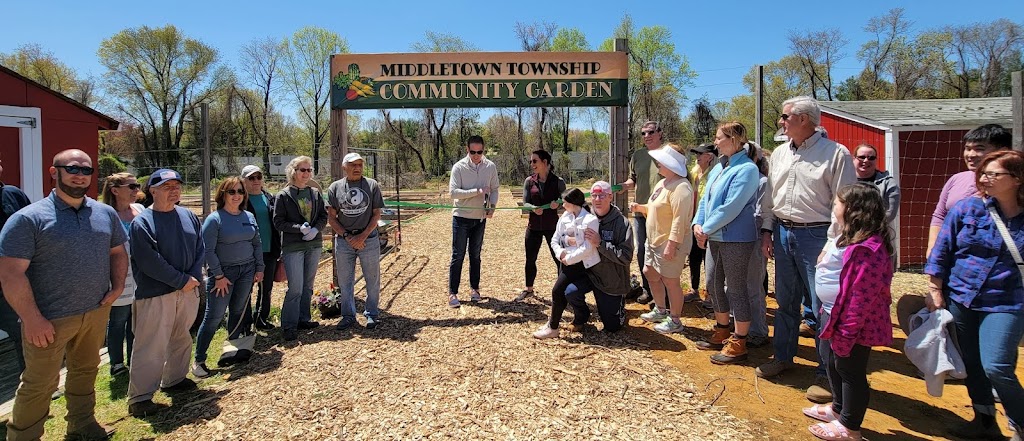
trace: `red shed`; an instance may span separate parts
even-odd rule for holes
[[[897,234],[899,267],[924,265],[930,221],[942,188],[948,178],[966,168],[962,155],[962,137],[970,130],[980,125],[993,123],[1012,128],[1011,98],[980,98],[890,101],[843,101],[821,102],[822,113],[821,124],[828,132],[829,137],[854,150],[858,144],[868,143],[879,149],[879,169],[890,171],[899,184],[902,196],[898,215],[893,226]]]
[[[119,126],[116,120],[0,65],[0,159],[4,160],[3,181],[8,184],[19,186],[34,201],[44,197],[54,185],[48,171],[53,156],[61,150],[75,147],[84,151],[92,158],[94,166],[98,167],[99,130],[115,130]],[[95,186],[89,193],[94,197],[97,192]]]

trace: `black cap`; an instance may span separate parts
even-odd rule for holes
[[[712,143],[706,143],[690,149],[691,152],[696,154],[711,153],[717,155],[718,153],[717,148]]]
[[[584,195],[582,191],[578,189],[574,188],[566,191],[563,195],[563,201],[564,201],[577,206],[582,206],[586,203]]]

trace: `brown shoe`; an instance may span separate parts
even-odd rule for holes
[[[826,376],[816,376],[815,383],[808,388],[806,394],[806,399],[812,402],[820,404],[828,403],[833,400],[833,395],[831,389],[831,384]]]
[[[581,324],[571,323],[564,326],[564,328],[569,332],[577,332],[581,333],[585,331],[584,330],[585,324]]]
[[[799,335],[803,337],[814,338],[816,334],[813,328],[809,326],[806,322],[801,322],[799,329]]]
[[[66,435],[65,439],[87,440],[105,440],[110,438],[114,434],[115,430],[102,425],[94,421],[93,422],[83,427],[77,429],[73,431],[69,431]]]
[[[739,338],[732,334],[725,342],[721,352],[710,357],[712,363],[718,365],[733,364],[747,360],[746,338]]]
[[[710,339],[698,341],[694,344],[701,350],[717,350],[722,349],[725,344],[725,341],[731,336],[730,327],[727,325],[723,327],[716,323],[714,327],[713,333]]]

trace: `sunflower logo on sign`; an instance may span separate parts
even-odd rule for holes
[[[339,72],[337,76],[333,79],[334,84],[342,90],[345,90],[344,99],[350,101],[354,101],[364,97],[376,96],[376,94],[373,89],[374,84],[374,80],[367,77],[360,76],[360,69],[357,63],[353,63],[348,66],[348,72]]]

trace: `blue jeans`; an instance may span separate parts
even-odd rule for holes
[[[449,294],[458,294],[463,263],[468,248],[470,268],[469,270],[470,288],[479,290],[480,281],[481,261],[480,257],[486,224],[486,219],[472,219],[453,216],[452,227],[452,253],[449,268]]]
[[[1018,427],[1024,426],[1024,389],[1015,373],[1018,353],[1018,345],[1024,335],[1024,312],[985,312],[972,310],[958,302],[950,300],[948,306],[956,325],[958,339],[967,373],[965,384],[974,406],[994,406],[993,388],[999,396],[1008,419]]]
[[[776,277],[776,296],[778,307],[774,322],[775,332],[773,343],[776,361],[792,361],[798,349],[799,327],[801,320],[801,304],[806,294],[812,299],[812,307],[816,316],[820,311],[820,301],[815,292],[814,276],[817,259],[827,240],[828,226],[801,228],[788,228],[776,223],[773,234]],[[819,339],[815,337],[816,347],[819,356],[817,374],[823,376],[827,375],[822,359]]]
[[[589,320],[590,311],[585,299],[586,293],[593,292],[598,311],[598,315],[603,325],[603,330],[607,332],[616,332],[625,326],[625,297],[606,293],[593,285],[588,276],[584,275],[575,279],[565,287],[564,292],[567,302],[574,309],[574,316],[573,323],[580,326],[584,325]]]
[[[227,310],[228,314],[228,324],[229,340],[237,338],[246,332],[251,319],[245,315],[250,311],[249,306],[253,286],[256,264],[254,261],[246,264],[223,266],[222,270],[226,279],[231,283],[226,294],[219,296],[214,289],[216,280],[212,277],[207,277],[207,299],[205,313],[196,340],[195,361],[199,363],[205,362],[210,344]]]
[[[313,292],[313,285],[322,249],[317,247],[312,249],[282,253],[282,260],[288,280],[288,285],[281,312],[281,325],[284,330],[296,330],[299,322],[311,322],[311,299]]]
[[[371,236],[367,238],[362,249],[358,250],[353,249],[345,238],[336,235],[335,244],[335,255],[338,281],[341,294],[339,304],[342,317],[349,318],[354,318],[356,314],[356,308],[354,296],[355,274],[355,266],[357,257],[363,273],[366,290],[366,299],[364,311],[364,316],[376,319],[379,315],[380,273],[380,244],[378,232],[374,232]]]
[[[120,306],[112,306],[107,326],[106,337],[109,360],[111,366],[118,364],[125,364],[126,356],[130,361],[134,339],[134,335],[131,329],[132,304]]]

